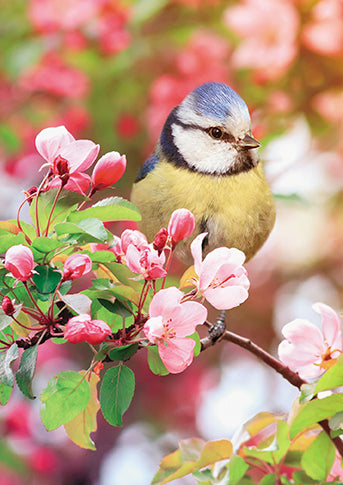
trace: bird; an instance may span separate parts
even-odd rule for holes
[[[207,233],[202,246],[204,256],[214,249],[222,246],[238,248],[245,253],[247,262],[253,257],[267,239],[274,225],[275,219],[275,205],[272,193],[259,159],[257,150],[260,144],[251,134],[251,119],[247,105],[239,95],[228,85],[220,82],[208,82],[197,87],[177,106],[172,109],[165,122],[154,150],[139,170],[131,192],[131,200],[141,213],[142,220],[139,226],[151,241],[160,228],[167,227],[169,219],[173,211],[180,208],[186,208],[194,214],[196,224],[194,233],[186,239],[178,243],[175,254],[187,264],[191,264],[190,242],[200,233]]]

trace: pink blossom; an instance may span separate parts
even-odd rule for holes
[[[153,244],[153,248],[158,251],[159,255],[163,251],[167,243],[168,239],[169,236],[168,231],[166,228],[161,228],[155,236],[154,239]]]
[[[34,258],[31,249],[26,246],[20,244],[11,247],[7,251],[5,255],[5,268],[10,271],[13,277],[21,281],[26,281],[32,276],[33,272]]]
[[[48,163],[51,168],[52,173],[58,176],[50,183],[49,188],[60,185],[62,182],[65,188],[79,192],[84,194],[84,189],[88,187],[90,178],[82,172],[91,166],[97,157],[100,147],[89,140],[75,140],[64,126],[45,128],[38,134],[35,141],[37,150],[40,154]]]
[[[114,184],[121,178],[125,171],[126,167],[126,159],[125,155],[121,156],[118,152],[113,151],[106,154],[99,159],[95,166],[93,170],[92,177],[92,185],[94,190],[101,190],[106,188]]]
[[[322,303],[317,303],[313,305],[313,309],[321,315],[321,322],[322,332],[315,325],[304,319],[296,319],[284,326],[282,332],[286,339],[281,342],[278,349],[279,357],[282,362],[293,370],[298,372],[303,379],[315,378],[324,372],[324,370],[334,364],[339,355],[342,351],[343,347],[340,322],[338,315],[332,308]]]
[[[216,308],[220,310],[233,308],[244,302],[248,297],[248,290],[250,285],[245,268],[242,266],[245,260],[245,256],[243,252],[235,248],[221,247],[211,251],[202,262],[202,242],[208,233],[202,233],[194,239],[191,245],[191,252],[194,259],[194,263],[195,271],[198,277],[196,283],[199,293],[210,303]]]
[[[140,250],[133,244],[129,244],[129,245],[126,251],[126,263],[130,270],[134,272],[142,275],[144,279],[149,280],[154,280],[166,276],[166,271],[163,267],[165,261],[165,257],[164,253],[159,254],[152,246],[145,247]]]
[[[81,314],[71,318],[68,322],[65,329],[64,336],[68,341],[72,343],[87,342],[91,344],[99,344],[103,342],[106,337],[112,334],[111,329],[107,323],[101,320],[92,320],[88,314]]]
[[[172,373],[177,373],[181,372],[190,365],[193,359],[193,352],[195,344],[194,340],[187,337],[194,333],[197,325],[203,324],[207,317],[207,310],[202,304],[195,302],[181,302],[184,295],[181,291],[174,287],[170,287],[155,294],[150,304],[149,311],[150,317],[144,326],[144,332],[149,341],[154,344],[157,344],[160,357],[168,371]]]
[[[336,480],[342,481],[343,479],[343,475],[342,458],[336,450],[336,455],[334,461],[334,462],[329,475],[327,479],[327,483],[328,482],[338,481]]]
[[[113,235],[113,241],[110,247],[108,244],[92,243],[90,244],[91,250],[92,252],[99,251],[105,251],[107,250],[112,252],[116,257],[118,262],[120,262],[124,255],[121,245],[121,239],[117,236]]]
[[[312,12],[313,18],[313,22],[303,28],[302,39],[306,46],[310,49],[324,55],[343,55],[343,5],[342,0],[322,0],[316,4]]]
[[[172,246],[175,246],[177,242],[186,238],[191,235],[195,228],[195,219],[193,214],[189,210],[182,208],[174,211],[171,215],[168,226],[168,231],[171,241]]]
[[[92,261],[88,255],[82,254],[73,254],[67,258],[64,264],[63,273],[63,280],[71,280],[79,278],[84,275],[90,272],[92,268]]]
[[[244,0],[236,5],[229,7],[224,14],[224,19],[228,27],[243,39],[233,53],[232,62],[236,68],[250,68],[256,70],[260,78],[264,80],[279,79],[289,68],[297,53],[297,39],[299,20],[297,12],[291,1],[287,0]],[[283,19],[277,22],[276,19]]]
[[[124,253],[126,253],[127,249],[130,244],[132,244],[139,250],[146,248],[149,246],[146,238],[144,234],[137,230],[126,229],[121,235],[121,246]]]
[[[15,300],[12,301],[8,296],[4,296],[2,301],[1,305],[3,312],[7,315],[13,315],[15,312],[15,308],[14,306]]]

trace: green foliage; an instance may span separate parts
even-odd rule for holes
[[[91,218],[96,218],[104,222],[108,221],[127,220],[139,221],[141,218],[140,214],[136,207],[130,202],[120,197],[109,197],[94,204],[93,206],[81,211],[72,212],[68,217],[68,221],[73,222],[77,222]]]
[[[304,452],[301,461],[302,466],[304,470],[312,479],[317,480],[325,481],[327,478],[333,464],[336,452],[335,447],[327,434],[323,430]]]
[[[24,395],[30,399],[34,399],[32,391],[32,381],[35,372],[37,359],[38,349],[38,345],[27,349],[23,353],[21,357],[20,364],[18,370],[16,374],[16,381],[20,390]]]
[[[127,367],[120,363],[118,366],[110,368],[106,373],[103,379],[100,392],[100,401],[101,409],[106,420],[113,426],[123,426],[122,417],[129,406],[134,393],[135,383],[134,373]]]
[[[5,386],[12,387],[14,382],[14,375],[12,369],[13,362],[17,359],[19,355],[18,347],[15,343],[10,346],[8,350],[0,354],[0,384]]]

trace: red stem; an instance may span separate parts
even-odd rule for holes
[[[48,235],[48,232],[52,216],[53,213],[56,206],[57,201],[60,195],[63,188],[63,184],[61,184],[56,195],[51,209],[47,223],[46,229],[45,232],[45,237],[49,236]]]

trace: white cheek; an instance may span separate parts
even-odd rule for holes
[[[228,143],[221,141],[211,139],[207,133],[197,129],[185,129],[175,123],[172,127],[172,131],[174,138],[174,142],[187,164],[200,172],[211,173],[225,173],[233,166],[238,152]]]

